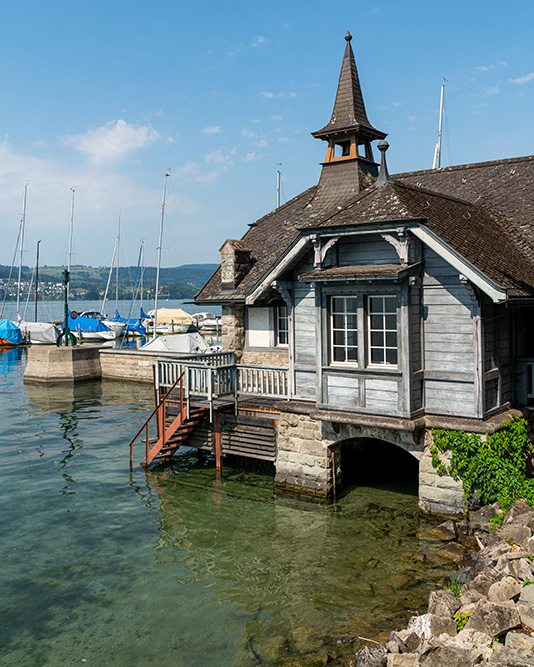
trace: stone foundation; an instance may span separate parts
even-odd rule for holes
[[[453,516],[460,516],[464,514],[464,495],[461,481],[455,481],[449,474],[439,475],[432,463],[432,456],[430,452],[433,442],[432,431],[426,431],[424,439],[425,449],[419,465],[419,506],[425,513]],[[441,459],[447,466],[450,461],[450,453],[440,454]]]
[[[275,482],[277,487],[295,492],[326,498],[332,494],[333,482],[331,455],[329,447],[331,443],[324,435],[322,422],[313,419],[308,415],[289,412],[282,412],[280,416],[278,435],[278,453],[276,463],[276,473]]]
[[[260,366],[267,366],[287,368],[289,362],[287,349],[282,351],[274,350],[261,351],[255,350],[248,350],[244,349],[240,362],[240,363],[245,365]]]
[[[158,357],[154,353],[150,353],[132,350],[115,350],[103,348],[100,353],[100,361],[102,373],[102,377],[106,379],[127,380],[131,380],[139,382],[153,382],[153,368]]]
[[[89,345],[66,347],[44,346],[35,345],[28,348],[28,361],[24,375],[24,381],[43,382],[75,382],[101,379],[101,371],[99,350],[100,346]]]

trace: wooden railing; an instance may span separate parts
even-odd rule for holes
[[[288,372],[286,368],[255,366],[247,366],[237,365],[238,379],[237,394],[252,394],[270,397],[277,397],[288,398]]]
[[[274,398],[289,398],[287,368],[237,365],[233,363],[234,359],[233,353],[217,353],[219,354],[199,355],[173,360],[158,360],[156,370],[156,387],[165,389],[173,385],[183,373],[183,390],[188,412],[191,396],[203,397],[210,402],[210,419],[212,416],[213,400],[218,397],[233,396],[237,399],[238,395],[249,394]]]

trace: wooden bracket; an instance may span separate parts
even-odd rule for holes
[[[322,269],[325,257],[327,252],[332,246],[336,244],[340,237],[331,237],[323,246],[321,238],[317,235],[313,235],[311,238],[314,248],[314,265],[315,269]]]
[[[407,234],[405,228],[398,228],[396,231],[398,238],[386,233],[381,234],[382,238],[394,247],[399,257],[401,264],[406,264],[409,262],[410,238]]]

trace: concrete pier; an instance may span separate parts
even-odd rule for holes
[[[33,345],[28,350],[28,361],[24,375],[24,381],[41,382],[76,382],[101,379],[102,375],[99,352],[102,346],[96,345],[88,345],[68,347],[42,346]]]

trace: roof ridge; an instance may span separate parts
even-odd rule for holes
[[[493,166],[508,163],[508,164],[527,161],[534,160],[534,155],[528,155],[509,158],[504,158],[496,160],[448,166],[437,169],[431,169],[433,168],[405,172],[393,173],[392,178],[399,177],[412,176],[417,174],[442,173],[448,171],[453,171]]]

